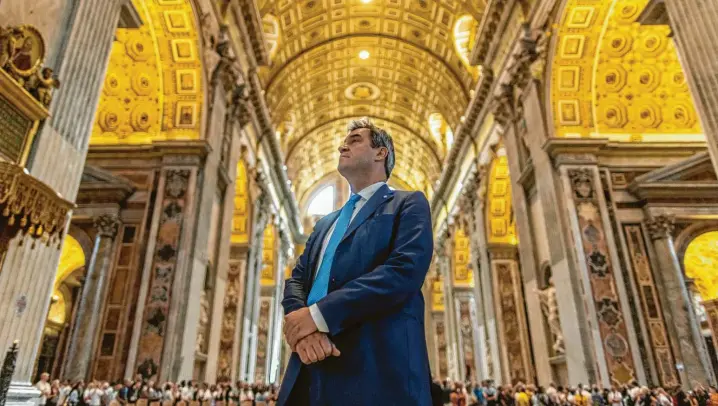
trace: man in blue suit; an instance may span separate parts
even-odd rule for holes
[[[424,330],[424,301],[421,288],[430,265],[433,249],[431,217],[428,201],[422,192],[391,191],[386,183],[395,163],[393,141],[387,133],[365,118],[350,122],[347,135],[340,148],[338,170],[351,186],[352,195],[342,209],[326,216],[318,221],[286,285],[282,304],[285,311],[284,334],[293,352],[280,389],[278,406],[300,406],[368,405],[375,406],[431,406],[430,374]]]

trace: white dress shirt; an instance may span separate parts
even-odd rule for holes
[[[368,186],[357,193],[357,194],[361,196],[360,200],[356,202],[350,221],[351,222],[366,203],[376,192],[381,187],[387,183],[381,181]],[[330,331],[320,311],[315,303],[309,307],[311,316],[317,327],[318,331],[326,333]],[[322,243],[322,247],[320,253],[319,261],[316,267],[317,273],[321,266],[326,248],[336,226],[336,220],[335,220],[325,237]]]

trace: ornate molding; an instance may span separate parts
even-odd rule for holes
[[[488,248],[489,255],[491,260],[518,260],[518,250],[517,246],[510,245],[506,245],[490,244]]]
[[[264,39],[261,17],[255,1],[251,0],[238,0],[239,7],[238,8],[246,26],[250,41],[253,53],[258,65],[267,65],[269,62],[269,54],[266,47],[266,43]]]
[[[649,219],[645,221],[646,226],[648,230],[650,236],[652,240],[667,239],[671,237],[675,226],[674,216],[664,215],[660,215]]]
[[[58,242],[58,249],[60,244],[68,216],[68,212],[74,208],[74,204],[64,199],[47,185],[31,176],[26,169],[8,162],[0,161],[0,254],[7,249],[7,243],[19,233],[30,235],[34,239],[42,238],[49,246],[51,242]]]
[[[494,80],[493,72],[486,68],[481,70],[481,74],[475,89],[475,97],[470,101],[464,121],[458,128],[455,141],[446,159],[446,164],[441,174],[439,181],[439,185],[431,201],[431,206],[436,207],[440,206],[449,188],[448,182],[454,175],[456,168],[456,163],[459,162],[458,156],[465,139],[473,136],[474,127],[478,120],[480,114],[486,106]]]
[[[119,227],[122,223],[117,215],[108,214],[104,214],[94,218],[94,225],[98,232],[101,237],[106,237],[112,239],[114,239],[117,234]]]
[[[491,44],[494,40],[495,34],[500,31],[497,29],[501,23],[504,12],[509,0],[490,0],[486,8],[478,31],[476,35],[477,40],[470,57],[472,65],[486,65],[485,60],[491,47]]]

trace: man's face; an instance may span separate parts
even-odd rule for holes
[[[368,170],[378,162],[383,163],[386,152],[386,148],[372,148],[371,141],[371,130],[362,128],[351,131],[345,139],[343,144],[339,148],[340,155],[338,167],[339,172],[344,175],[348,173],[360,173]]]

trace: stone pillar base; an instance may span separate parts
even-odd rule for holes
[[[8,406],[33,406],[38,404],[40,396],[40,391],[38,390],[28,382],[11,382],[7,395],[5,405]]]

